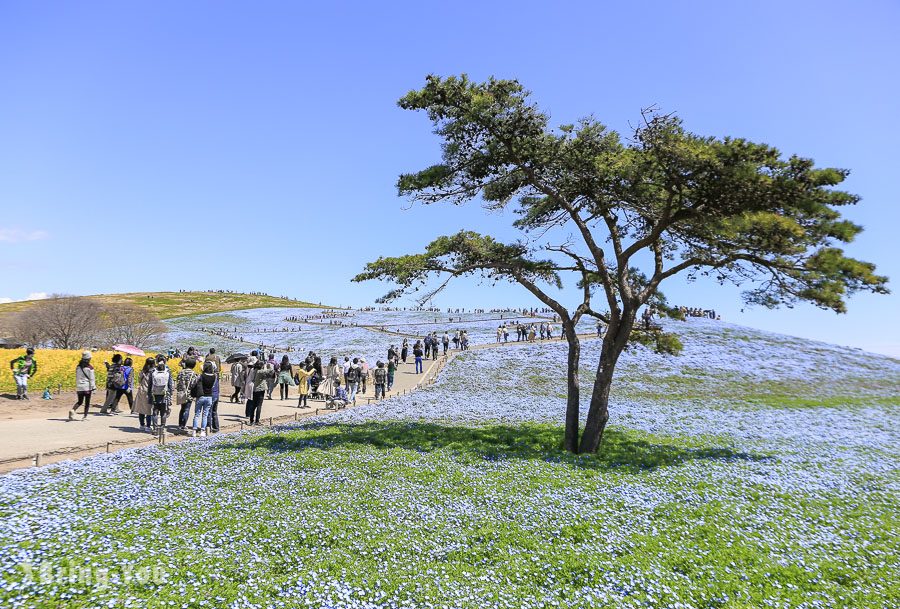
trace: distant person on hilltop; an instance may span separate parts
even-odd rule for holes
[[[10,366],[16,385],[16,400],[28,400],[27,390],[29,377],[30,378],[36,375],[38,368],[36,360],[34,357],[34,348],[28,347],[24,355],[14,359],[10,362]]]

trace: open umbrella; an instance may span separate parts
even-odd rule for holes
[[[146,356],[145,352],[141,349],[135,346],[126,344],[118,344],[112,346],[113,350],[118,351],[125,353],[129,355],[138,356]]]
[[[230,355],[226,358],[225,363],[231,364],[240,361],[246,360],[249,356],[247,354],[239,353],[235,353]]]

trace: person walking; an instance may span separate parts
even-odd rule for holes
[[[123,368],[121,354],[115,353],[112,357],[112,363],[104,362],[107,374],[106,387],[106,395],[104,403],[99,414],[108,414],[110,410],[116,414],[121,412],[117,404],[117,397],[124,388],[127,382]]]
[[[348,397],[349,401],[355,404],[355,399],[358,388],[360,376],[360,370],[358,358],[354,358],[349,368],[346,376]]]
[[[387,367],[387,391],[391,390],[394,383],[394,380],[397,368],[397,358],[395,357],[388,360]]]
[[[12,372],[16,386],[16,400],[28,400],[27,390],[28,388],[28,380],[36,375],[38,370],[37,362],[34,356],[34,348],[28,347],[24,355],[13,359],[10,363],[10,368]]]
[[[369,366],[365,359],[361,357],[359,361],[360,373],[359,384],[360,382],[360,391],[363,395],[367,393],[367,382],[369,374]]]
[[[166,421],[167,417],[170,411],[171,402],[175,387],[174,379],[171,372],[168,367],[164,356],[158,355],[156,361],[156,366],[151,373],[149,383],[155,421],[158,421],[158,429],[161,433],[165,433]]]
[[[196,404],[194,413],[193,426],[188,432],[189,437],[206,437],[207,433],[206,430],[209,420],[209,414],[212,408],[213,396],[213,392],[216,381],[216,370],[215,363],[210,361],[206,361],[203,367],[203,371],[196,380],[194,385],[191,389],[191,395],[196,397]]]
[[[336,357],[332,357],[329,362],[328,366],[326,368],[325,379],[326,383],[325,392],[329,395],[334,395],[335,384],[341,377],[341,370]]]
[[[74,420],[77,413],[77,409],[84,403],[84,412],[82,420],[87,418],[91,400],[92,392],[96,389],[95,372],[91,362],[92,355],[90,351],[83,351],[81,360],[75,370],[75,380],[77,397],[77,401],[68,414],[68,418],[70,421]]]
[[[261,360],[255,364],[255,370],[252,405],[250,413],[250,424],[260,425],[261,411],[266,392],[268,388],[268,383],[275,375],[274,370],[268,363],[264,364]]]
[[[221,374],[217,369],[215,383],[213,387],[212,404],[209,415],[207,428],[209,433],[218,433],[220,429],[218,413],[218,406],[220,398],[220,388]]]
[[[432,360],[436,360],[438,356],[438,349],[439,341],[436,332],[432,332],[431,338],[432,344]]]
[[[448,351],[450,339],[449,335],[447,331],[445,331],[442,337],[442,341],[443,353],[446,357]]]
[[[245,415],[250,421],[255,407],[254,399],[255,379],[257,369],[257,365],[262,363],[257,361],[256,357],[251,355],[247,362],[243,385],[243,396],[246,401],[245,406]]]
[[[284,355],[281,361],[278,372],[278,382],[280,394],[280,400],[287,400],[289,396],[289,387],[294,385],[294,374],[292,366],[287,355]]]
[[[266,366],[271,368],[272,372],[271,376],[267,377],[267,399],[271,401],[274,388],[277,383],[277,376],[280,368],[275,359],[274,349],[270,354],[268,359],[266,362]]]
[[[120,413],[119,404],[122,396],[126,397],[129,407],[129,411],[133,412],[134,408],[133,387],[133,378],[134,374],[133,365],[133,361],[130,357],[126,357],[122,363],[121,371],[124,381],[121,387],[117,388],[112,406],[115,413]]]
[[[383,362],[379,360],[376,363],[376,367],[373,372],[373,379],[375,390],[375,399],[384,398],[385,396],[385,387],[387,379],[387,371]]]
[[[205,362],[212,362],[215,364],[217,373],[221,370],[222,365],[222,361],[220,356],[216,352],[216,348],[210,348],[208,354],[205,359]]]
[[[415,373],[419,374],[423,372],[423,349],[421,344],[418,340],[414,345],[413,350],[414,359],[415,363]]]
[[[147,432],[152,432],[155,426],[153,414],[154,414],[153,408],[152,395],[150,389],[150,376],[155,366],[155,358],[147,358],[143,367],[138,375],[137,382],[137,391],[134,400],[134,405],[132,413],[138,415],[140,430]]]
[[[408,339],[404,338],[401,347],[401,360],[405,365],[407,362],[409,348]]]
[[[188,433],[187,424],[193,402],[193,388],[198,376],[195,370],[197,362],[192,358],[188,358],[181,361],[181,366],[184,368],[179,372],[176,383],[176,402],[180,407],[178,419],[178,428],[181,433]]]
[[[230,369],[231,379],[231,383],[234,389],[233,393],[230,397],[230,402],[235,403],[239,403],[241,399],[245,373],[245,367],[243,361],[237,361],[232,364]]]
[[[308,364],[305,368],[302,366],[298,366],[297,374],[298,384],[298,394],[299,396],[297,408],[304,408],[308,407],[308,396],[310,388],[310,379],[316,372],[312,364]]]

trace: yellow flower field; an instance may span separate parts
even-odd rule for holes
[[[36,349],[35,356],[38,366],[37,375],[29,380],[29,393],[34,399],[49,386],[55,392],[61,384],[62,390],[75,390],[75,368],[81,358],[82,350]],[[24,349],[0,349],[0,393],[15,393],[15,384],[9,366],[10,361],[24,354]],[[92,355],[92,363],[95,369],[97,386],[101,389],[105,388],[106,376],[104,361],[110,361],[115,351],[95,351]],[[135,368],[140,369],[146,358],[142,357],[133,357]],[[147,357],[156,355],[148,352]]]

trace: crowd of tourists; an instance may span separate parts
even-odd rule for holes
[[[517,322],[508,325],[504,323],[499,326],[496,331],[496,343],[509,342],[510,333],[515,332],[517,342],[534,342],[539,339],[540,340],[550,339],[554,338],[556,329],[552,322],[528,323]],[[559,338],[563,338],[563,330],[560,326],[560,331]]]

